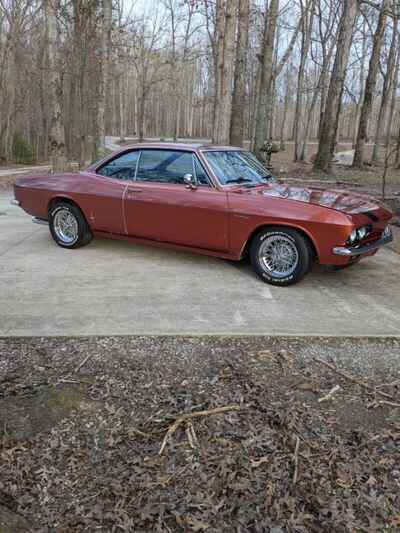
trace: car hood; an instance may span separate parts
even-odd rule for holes
[[[274,182],[265,187],[260,193],[265,196],[274,197],[322,206],[353,215],[353,214],[370,213],[382,209],[387,210],[384,204],[368,195],[341,189],[326,189],[315,187],[297,186]]]

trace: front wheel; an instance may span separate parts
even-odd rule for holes
[[[51,234],[55,242],[60,246],[64,248],[75,248],[83,246],[89,243],[92,238],[92,233],[83,214],[77,206],[64,202],[59,202],[50,210],[49,217],[49,226]]]
[[[262,280],[270,284],[280,286],[288,286],[299,282],[311,268],[312,264],[313,255],[311,247],[307,239],[301,234],[295,230],[289,228],[271,227],[263,230],[255,236],[251,244],[250,251],[250,256],[252,265],[255,271]]]

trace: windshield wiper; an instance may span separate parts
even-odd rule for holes
[[[237,177],[239,178],[231,179],[226,181],[225,184],[234,183],[253,183],[253,180],[248,178],[242,177]]]

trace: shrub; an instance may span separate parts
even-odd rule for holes
[[[13,160],[17,163],[28,164],[34,162],[34,155],[32,147],[30,145],[24,138],[21,133],[16,133],[13,138],[12,155]]]

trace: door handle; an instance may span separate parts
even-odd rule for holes
[[[126,194],[127,198],[131,198],[136,196],[138,194],[144,192],[140,189],[132,188],[128,188]]]

